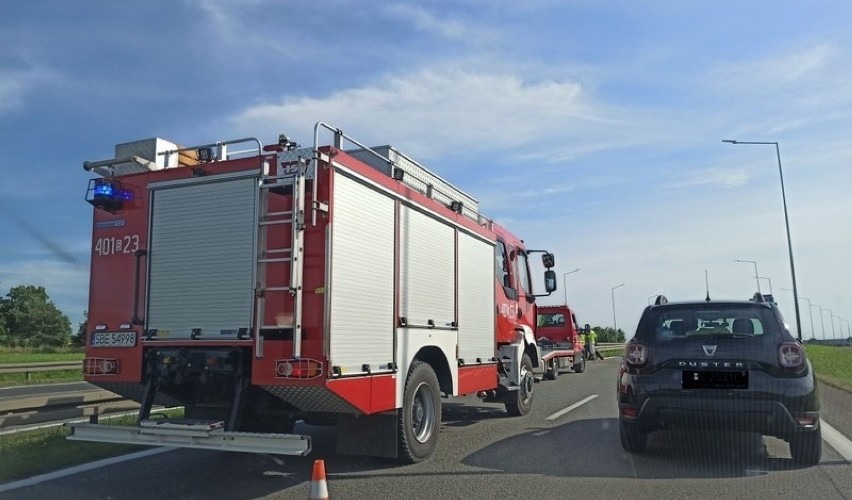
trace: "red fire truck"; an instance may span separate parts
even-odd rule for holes
[[[560,372],[571,368],[576,374],[585,371],[586,360],[584,356],[584,345],[580,336],[580,328],[574,313],[567,304],[563,305],[538,306],[537,341],[540,347],[547,377],[553,379],[557,378]]]
[[[441,396],[477,395],[485,400],[504,403],[509,414],[526,415],[534,399],[534,370],[543,370],[540,346],[535,342],[536,308],[530,257],[541,253],[546,295],[556,289],[553,254],[526,248],[521,240],[478,212],[478,201],[390,146],[367,147],[335,128],[317,122],[311,147],[301,147],[282,134],[277,144],[264,146],[254,137],[185,148],[158,138],[117,145],[114,159],[84,163],[84,168],[101,176],[90,180],[86,198],[94,207],[88,335],[84,372],[86,381],[141,403],[137,426],[73,425],[70,439],[162,445],[297,455],[310,453],[310,437],[292,434],[295,423],[336,425],[339,453],[394,457],[412,463],[428,458],[434,449],[441,420]],[[184,406],[185,420],[150,418],[153,405]],[[331,137],[331,145],[320,146],[321,135]]]

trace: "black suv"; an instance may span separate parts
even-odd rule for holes
[[[634,338],[627,343],[618,376],[617,389],[621,443],[625,450],[636,453],[644,451],[649,432],[676,427],[754,432],[774,436],[789,442],[791,457],[802,466],[818,464],[821,454],[818,386],[812,368],[801,344],[790,334],[776,305],[757,293],[751,301],[702,301],[669,303],[660,295],[654,305],[646,308],[641,318]]]

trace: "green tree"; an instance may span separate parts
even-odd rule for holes
[[[7,338],[8,334],[8,330],[5,323],[5,317],[2,315],[0,315],[0,345],[4,345],[5,344],[4,340]]]
[[[45,288],[39,286],[25,285],[11,288],[8,294],[0,300],[0,322],[5,324],[3,335],[0,340],[5,345],[15,347],[37,347],[50,346],[57,347],[69,345],[71,334],[71,324],[69,318],[59,310],[49,298]]]
[[[598,326],[593,328],[597,335],[597,341],[600,343],[625,343],[625,333],[621,329],[615,330],[610,327],[604,327]]]
[[[84,310],[84,319],[79,323],[77,333],[71,337],[71,342],[73,346],[85,346],[86,342],[87,334],[88,312]]]

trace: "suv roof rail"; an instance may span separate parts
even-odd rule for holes
[[[664,305],[668,303],[668,299],[663,295],[658,295],[654,303],[656,305]]]

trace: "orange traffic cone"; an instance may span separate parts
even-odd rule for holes
[[[310,493],[309,500],[327,500],[329,499],[324,462],[321,458],[314,461],[312,473]]]

